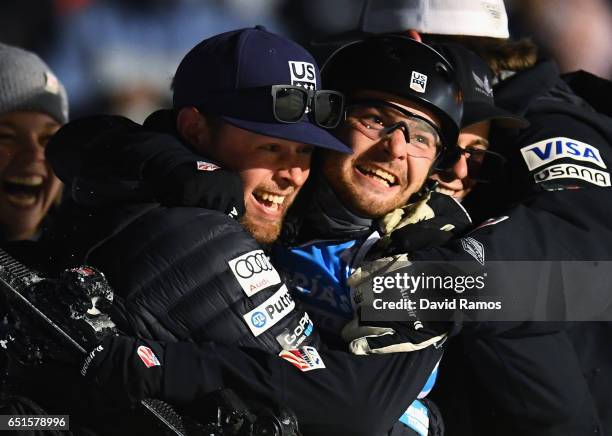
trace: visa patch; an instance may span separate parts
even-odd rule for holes
[[[298,349],[284,350],[279,353],[279,357],[287,361],[303,372],[307,372],[316,369],[326,369],[325,365],[316,348],[308,346],[303,346]]]
[[[607,168],[597,148],[583,142],[569,138],[563,137],[556,137],[554,138],[546,139],[521,148],[521,153],[526,163],[529,170],[532,171],[558,159],[567,158],[574,160],[592,163],[602,168]]]
[[[462,246],[465,251],[477,260],[480,264],[484,266],[485,258],[484,247],[482,243],[470,237],[466,237],[461,239]]]
[[[550,180],[565,179],[577,179],[602,187],[611,187],[610,174],[607,172],[575,164],[558,164],[547,167],[540,171],[534,174],[534,179],[536,183],[542,183]]]
[[[246,295],[250,297],[261,290],[274,285],[281,283],[281,279],[278,273],[269,260],[263,250],[260,249],[249,252],[227,262],[234,276],[239,283]]]
[[[272,296],[254,309],[242,316],[252,333],[256,337],[269,329],[290,313],[295,307],[295,303],[288,291],[287,287],[283,284]]]

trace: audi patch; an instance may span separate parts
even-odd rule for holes
[[[263,250],[258,249],[245,254],[231,260],[228,263],[233,274],[244,291],[246,295],[250,297],[265,288],[281,283],[281,279],[278,273],[272,265]]]

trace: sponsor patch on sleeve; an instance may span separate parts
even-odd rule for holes
[[[317,369],[326,369],[325,365],[316,348],[308,346],[303,346],[298,349],[284,350],[279,353],[279,356],[290,363],[303,372],[306,372]]]
[[[138,355],[147,368],[155,366],[161,366],[161,364],[157,357],[154,353],[149,347],[143,346],[139,346],[137,350]]]
[[[273,295],[261,304],[243,316],[243,317],[254,336],[258,336],[273,326],[290,313],[295,307],[295,303],[284,283]]]
[[[312,336],[314,328],[314,324],[310,319],[308,313],[304,312],[304,314],[297,324],[289,328],[285,328],[280,334],[276,336],[276,339],[283,349],[288,350],[294,349],[302,345],[308,344],[309,340]]]
[[[601,187],[611,187],[610,176],[608,172],[585,166],[576,164],[559,163],[548,166],[534,173],[534,181],[539,184],[543,184],[546,190],[550,187],[558,189],[567,189],[573,187],[579,187],[583,184],[572,183],[572,181],[581,181]],[[568,183],[559,183],[565,179]]]
[[[231,271],[244,291],[246,295],[250,297],[265,288],[281,283],[281,279],[278,273],[272,265],[263,250],[259,249],[250,252],[228,261]]]
[[[546,165],[561,158],[567,158],[577,161],[588,162],[607,170],[607,168],[598,149],[591,145],[574,139],[563,137],[549,138],[521,148],[521,153],[528,168],[531,171]]]

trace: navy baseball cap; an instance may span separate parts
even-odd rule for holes
[[[317,125],[309,116],[296,123],[282,123],[274,117],[272,93],[257,92],[273,85],[293,85],[309,90],[319,90],[321,84],[319,69],[312,55],[305,49],[296,43],[278,35],[268,32],[263,26],[241,29],[220,34],[200,42],[183,58],[176,72],[173,83],[173,106],[176,111],[193,105],[204,113],[213,114],[236,126],[259,134],[308,144],[350,154],[352,150],[325,129]]]

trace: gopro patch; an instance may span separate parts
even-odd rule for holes
[[[312,63],[306,62],[293,61],[289,61],[289,66],[291,78],[291,85],[303,87],[307,89],[316,89],[317,85],[316,80],[316,71],[315,67]]]
[[[261,290],[273,285],[281,283],[281,279],[278,273],[272,265],[262,249],[252,251],[233,259],[228,262],[229,267],[245,293],[249,298]]]
[[[424,93],[426,89],[427,81],[427,76],[423,74],[416,71],[412,71],[411,79],[410,84],[410,88],[415,91],[420,93]]]
[[[482,243],[470,237],[466,237],[461,239],[462,246],[465,251],[477,260],[480,264],[484,266],[485,260],[484,247]]]
[[[607,172],[575,164],[557,164],[546,168],[534,174],[534,179],[536,183],[543,183],[551,180],[564,179],[577,179],[602,187],[611,187],[610,174]]]
[[[601,157],[599,150],[589,144],[569,138],[563,137],[556,137],[540,141],[535,143],[521,148],[521,153],[526,163],[529,170],[532,171],[558,159],[567,158],[574,160],[592,163],[604,169],[608,169]]]
[[[314,330],[314,326],[307,313],[305,312],[303,316],[295,327],[285,328],[282,333],[276,336],[276,339],[283,349],[288,350],[297,348],[310,338]]]
[[[274,294],[260,305],[242,316],[254,336],[258,336],[273,326],[290,313],[295,307],[295,303],[288,291],[287,287],[283,284]]]

